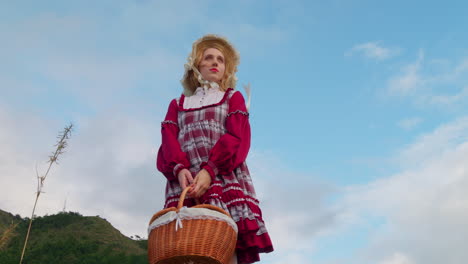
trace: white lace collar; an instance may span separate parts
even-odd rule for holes
[[[186,109],[198,108],[218,103],[223,99],[225,92],[220,90],[218,85],[217,87],[208,88],[206,87],[199,87],[197,88],[192,96],[187,96],[184,98],[183,107]]]
[[[195,91],[193,95],[208,94],[213,94],[219,92],[221,92],[218,85],[218,87],[209,88],[205,87],[198,87]]]

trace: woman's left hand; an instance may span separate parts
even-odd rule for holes
[[[188,193],[191,197],[198,198],[200,197],[207,191],[211,184],[211,177],[209,173],[204,169],[203,169],[197,173],[193,182],[191,190],[190,189]]]

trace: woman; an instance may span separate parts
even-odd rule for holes
[[[248,119],[249,115],[242,94],[235,90],[237,67],[239,63],[239,55],[232,45],[224,38],[214,35],[207,35],[194,42],[192,51],[185,66],[185,73],[181,82],[185,90],[180,98],[171,101],[166,117],[162,124],[162,144],[158,152],[157,167],[167,178],[165,208],[173,207],[177,205],[181,192],[185,187],[190,186],[189,197],[199,198],[200,202],[215,205],[229,212],[239,228],[236,250],[238,263],[251,263],[259,261],[259,254],[273,251],[272,243],[265,227],[250,175],[245,161],[250,147],[250,127]],[[188,206],[194,205],[194,199],[187,199],[184,203]]]

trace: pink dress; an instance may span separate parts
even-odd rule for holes
[[[248,119],[248,114],[242,94],[231,89],[227,89],[221,101],[215,104],[193,109],[183,109],[185,95],[171,101],[166,117],[162,124],[162,144],[159,150],[157,160],[157,168],[167,177],[165,208],[176,207],[182,190],[176,176],[181,169],[185,168],[189,169],[194,177],[203,168],[209,172],[212,178],[211,186],[201,198],[200,202],[217,206],[229,212],[236,223],[239,230],[236,251],[239,263],[252,263],[260,260],[259,253],[265,253],[273,251],[273,247],[264,223],[248,168],[245,161],[250,147],[250,125]],[[186,199],[184,204],[188,206],[194,205],[193,199]]]

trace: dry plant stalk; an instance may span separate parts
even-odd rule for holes
[[[9,241],[13,236],[13,233],[15,229],[18,225],[20,223],[14,223],[12,222],[8,228],[4,231],[0,239],[0,250],[1,252],[8,243]]]
[[[67,141],[70,137],[73,126],[73,124],[68,125],[70,126],[65,127],[63,131],[57,137],[58,141],[55,145],[56,149],[49,158],[48,163],[48,168],[46,172],[43,176],[39,176],[36,167],[36,173],[38,182],[36,196],[34,205],[31,216],[27,233],[25,240],[24,245],[21,256],[20,263],[21,264],[23,259],[28,240],[37,203],[39,197],[42,192],[43,186],[44,186],[44,182],[53,164],[56,163],[58,164],[58,157],[65,152],[64,151],[68,144]]]

